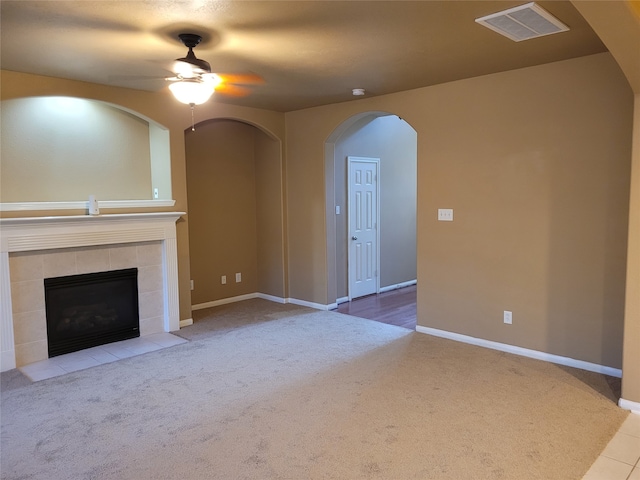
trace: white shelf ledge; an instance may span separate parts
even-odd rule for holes
[[[69,201],[65,202],[28,202],[0,203],[0,211],[36,211],[55,210],[88,209],[88,201]],[[170,199],[168,200],[102,200],[98,201],[99,208],[110,209],[145,208],[172,207],[175,205],[175,200]]]

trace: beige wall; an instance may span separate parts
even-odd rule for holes
[[[254,126],[234,121],[217,120],[199,124],[194,132],[188,131],[185,138],[187,166],[187,189],[189,205],[189,233],[191,276],[196,286],[192,294],[192,304],[196,305],[224,298],[255,292],[257,288],[256,180],[254,150]],[[236,284],[234,275],[238,272],[242,274],[242,281]],[[221,284],[221,275],[227,276],[227,284]]]
[[[640,93],[635,94],[634,129],[631,186],[631,194],[629,224],[627,275],[624,344],[624,349],[622,395],[624,399],[640,403]]]
[[[640,223],[640,138],[640,105],[637,98],[640,93],[640,56],[637,51],[640,40],[640,9],[637,1],[601,2],[589,2],[573,0],[573,4],[599,36],[623,71],[631,87],[636,95],[635,106],[633,152],[633,169],[630,206],[630,218],[628,248],[626,299],[622,393],[623,399],[640,403]]]
[[[416,132],[405,122],[394,115],[378,117],[367,117],[347,130],[335,144],[335,205],[341,206],[341,214],[335,216],[336,226],[336,286],[338,298],[348,296],[347,280],[348,276],[347,253],[348,243],[347,156],[380,158],[380,287],[391,286],[416,279],[416,210],[417,142]]]
[[[102,103],[67,97],[17,98],[2,103],[2,119],[1,147],[2,171],[0,190],[0,202],[86,201],[91,194],[102,200],[131,200],[151,198],[150,131],[148,122],[127,112]]]
[[[154,124],[149,124],[149,138],[151,161],[151,185],[152,189],[157,189],[158,193],[157,199],[172,199],[171,180],[171,161],[169,147],[169,131]],[[153,198],[153,190],[150,197]]]
[[[620,368],[621,362],[631,135],[632,94],[621,72],[608,53],[375,98],[287,113],[287,173],[291,297],[327,304],[325,251],[311,250],[316,235],[325,236],[323,168],[324,142],[336,125],[363,111],[386,111],[400,115],[418,132],[418,324]],[[436,210],[444,207],[456,210],[454,223],[436,222]],[[502,310],[513,310],[514,324],[506,327],[502,322]]]
[[[187,184],[190,224],[189,229],[191,274],[195,287],[191,301],[196,305],[255,292],[284,297],[282,210],[282,189],[280,159],[280,144],[255,127],[241,122],[229,120],[215,120],[198,125],[195,132],[186,132]],[[236,284],[235,275],[240,272],[243,280]],[[220,283],[223,275],[227,277],[227,284]]]
[[[257,292],[281,298],[286,298],[285,256],[284,205],[283,189],[282,150],[281,142],[255,129],[254,134],[255,149],[256,189],[257,254]]]

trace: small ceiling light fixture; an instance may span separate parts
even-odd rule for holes
[[[352,89],[352,94],[355,96],[361,96],[365,95],[365,90],[361,88],[356,88]]]
[[[488,28],[517,42],[530,39],[562,32],[569,30],[569,27],[564,24],[548,12],[533,2],[512,8],[476,19],[474,21]]]

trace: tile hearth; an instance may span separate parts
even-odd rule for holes
[[[187,340],[166,332],[162,332],[132,339],[107,344],[63,355],[58,356],[19,367],[21,372],[34,382],[51,378],[100,365],[185,343]]]

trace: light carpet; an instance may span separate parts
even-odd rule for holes
[[[32,384],[16,370],[2,374],[1,435],[1,470],[3,479],[188,479],[519,479],[580,479],[628,415],[616,406],[616,381],[604,376],[459,343],[355,317],[256,299],[195,312],[193,325],[179,331],[188,343]]]

